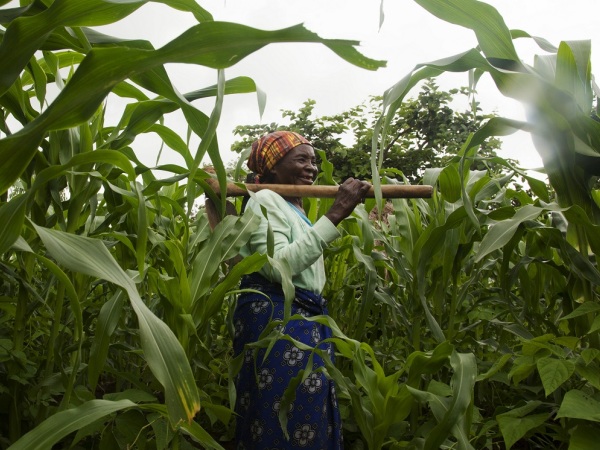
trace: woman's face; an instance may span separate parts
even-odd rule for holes
[[[312,146],[306,144],[302,144],[289,151],[270,171],[272,177],[269,181],[274,184],[289,184],[312,185],[318,172],[314,150]]]

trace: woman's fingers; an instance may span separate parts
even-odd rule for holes
[[[326,216],[336,225],[342,220],[350,215],[356,206],[364,200],[371,186],[369,183],[353,178],[348,178],[339,188],[333,204]]]
[[[360,201],[356,202],[358,203],[364,199],[370,188],[371,184],[367,182],[360,180],[352,178],[348,178],[340,187],[340,191],[347,191],[350,195],[354,195],[358,196]]]

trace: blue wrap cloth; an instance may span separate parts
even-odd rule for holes
[[[337,450],[342,449],[341,420],[333,382],[317,369],[324,366],[323,359],[315,353],[312,360],[312,371],[296,390],[296,399],[292,402],[288,415],[288,425],[289,441],[285,437],[278,419],[280,404],[288,384],[308,362],[310,351],[300,349],[288,340],[278,340],[272,348],[267,358],[264,362],[265,349],[245,348],[245,344],[256,342],[271,320],[284,320],[284,295],[280,285],[270,282],[258,274],[253,274],[243,278],[240,288],[257,290],[269,296],[270,300],[258,293],[245,293],[240,295],[234,315],[234,352],[236,356],[244,353],[243,365],[236,379],[237,397],[235,408],[237,414],[236,439],[238,450],[294,449]],[[282,331],[297,341],[324,351],[334,360],[334,352],[331,343],[318,344],[323,340],[332,337],[331,328],[320,323],[302,320],[290,320]],[[292,315],[297,314],[307,317],[327,314],[326,301],[322,296],[296,287],[296,295],[292,305]]]

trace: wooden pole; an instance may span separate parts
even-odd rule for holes
[[[264,189],[268,189],[277,193],[285,197],[304,197],[327,198],[335,198],[339,186],[307,185],[265,184],[241,184],[227,183],[227,196],[243,196],[248,195],[247,191],[257,192]],[[397,198],[431,198],[434,187],[426,185],[383,185],[381,187],[382,197],[388,199]],[[205,180],[218,196],[220,192],[217,180],[213,179]],[[368,198],[374,198],[374,189],[372,186],[366,196]]]

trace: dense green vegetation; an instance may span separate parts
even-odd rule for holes
[[[465,101],[470,95],[468,88],[454,89],[447,91],[440,90],[434,80],[428,80],[422,86],[416,98],[405,100],[396,111],[387,131],[391,136],[385,149],[382,166],[386,169],[394,169],[396,178],[400,173],[414,184],[420,182],[425,168],[443,167],[462,147],[471,133],[475,131],[495,114],[483,114],[477,102],[471,101],[470,110],[455,111],[450,105],[460,95]],[[368,101],[340,113],[329,116],[314,116],[315,100],[307,100],[298,111],[282,110],[282,117],[286,124],[271,123],[236,126],[234,133],[242,138],[231,146],[233,151],[242,153],[257,139],[264,134],[280,129],[287,129],[298,132],[309,139],[317,149],[324,152],[326,160],[333,164],[333,179],[339,183],[350,177],[372,179],[370,155],[374,127],[381,114],[383,98],[373,97]],[[482,143],[479,152],[489,163],[500,147],[500,140],[491,136]],[[472,168],[478,168],[475,162]]]
[[[269,32],[216,21],[192,0],[163,0],[164,4],[193,13],[199,24],[158,50],[144,41],[121,41],[86,28],[112,22],[135,12],[145,1],[72,0],[34,1],[16,9],[0,9],[0,267],[0,447],[15,449],[86,448],[223,448],[232,437],[232,378],[239,364],[231,356],[231,313],[240,277],[266,264],[269,255],[252,255],[233,266],[229,263],[257,222],[255,217],[228,217],[212,232],[205,214],[187,215],[210,175],[198,168],[203,156],[210,155],[219,183],[227,181],[215,134],[224,95],[256,91],[250,78],[226,80],[222,70],[270,42],[313,42],[330,47],[338,56],[369,70],[382,65],[355,52],[354,42],[322,39],[301,26]],[[530,113],[527,123],[493,117],[472,134],[443,167],[426,169],[421,182],[437,187],[432,200],[393,200],[393,207],[377,222],[367,216],[375,201],[360,207],[341,226],[344,234],[326,253],[331,317],[318,318],[331,324],[339,358],[327,373],[338,382],[347,448],[550,448],[589,449],[600,439],[600,317],[598,257],[600,253],[598,174],[600,124],[592,111],[598,100],[590,74],[590,42],[562,42],[557,49],[539,37],[534,40],[546,53],[529,66],[519,59],[512,39],[531,38],[525,31],[509,30],[493,7],[473,0],[415,0],[435,16],[474,30],[480,46],[453,57],[418,66],[383,95],[383,115],[373,126],[371,160],[374,184],[403,182],[387,176],[384,150],[393,139],[394,119],[409,90],[420,81],[450,71],[471,71],[474,84],[484,72],[491,75],[500,93],[525,102]],[[509,161],[479,152],[483,141],[520,129],[531,131],[552,186],[529,177]],[[164,179],[138,161],[130,146],[141,132],[154,132],[185,159],[185,166],[160,166]],[[162,65],[171,62],[201,64],[218,70],[219,83],[181,96],[172,85]],[[196,150],[160,122],[163,116],[180,108],[202,144]],[[117,127],[104,126],[105,98],[111,92],[132,100]],[[216,105],[210,117],[193,107],[192,100],[214,95]],[[305,206],[314,220],[328,202],[310,199]],[[61,93],[46,106],[47,84],[56,84]],[[332,164],[322,161],[323,183],[333,178]],[[258,345],[280,338],[275,328]],[[525,179],[530,191],[513,187]]]

